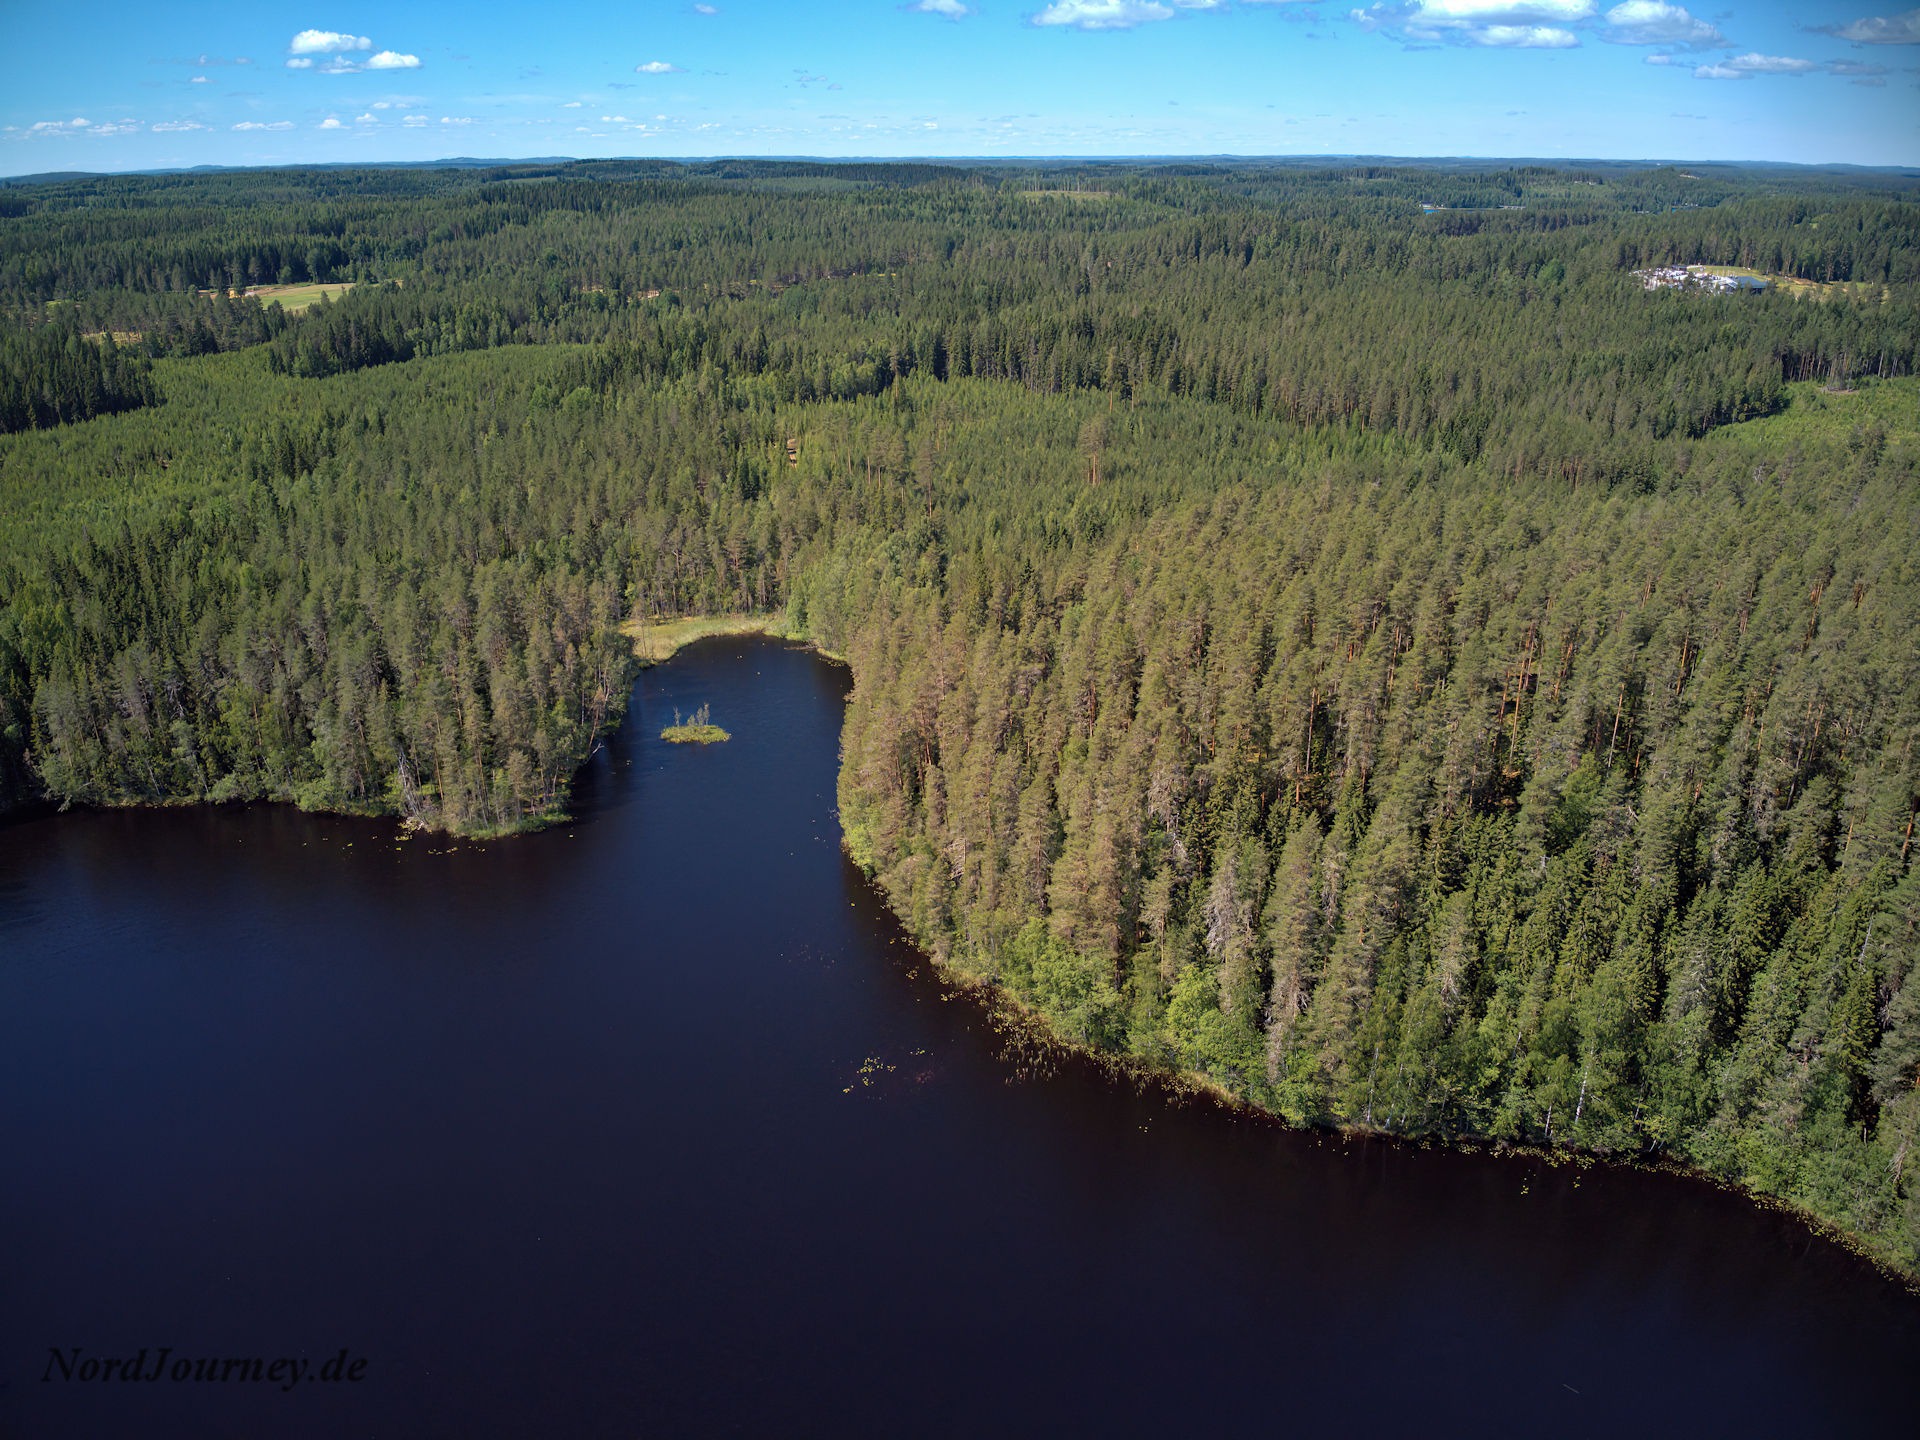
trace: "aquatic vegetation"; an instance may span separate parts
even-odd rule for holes
[[[688,743],[705,745],[724,742],[731,739],[731,733],[710,722],[710,706],[704,704],[684,721],[676,708],[674,723],[660,731],[661,738],[671,743],[682,744]]]

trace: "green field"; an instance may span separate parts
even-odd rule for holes
[[[353,282],[338,283],[316,283],[292,285],[253,286],[246,289],[245,294],[268,304],[276,304],[291,312],[301,312],[315,304],[323,297],[336,298],[353,288]]]

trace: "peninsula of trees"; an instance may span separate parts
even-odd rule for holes
[[[1194,1074],[1294,1120],[1672,1157],[1812,1210],[1894,1265],[1920,1269],[1920,881],[1914,876],[1920,718],[1920,186],[1869,172],[1205,165],[1028,168],[600,162],[555,166],[84,178],[0,192],[0,804],[271,798],[493,834],[554,818],[594,737],[619,721],[636,660],[621,627],[698,614],[773,614],[853,665],[839,797],[848,846],[943,963],[996,983],[1077,1042]],[[1808,282],[1735,295],[1643,287],[1634,270],[1694,263]],[[253,285],[354,282],[296,316],[244,294]]]

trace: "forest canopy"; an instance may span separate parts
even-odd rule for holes
[[[846,656],[854,669],[838,801],[848,844],[922,944],[1088,1046],[1190,1074],[1294,1120],[1675,1158],[1808,1208],[1896,1266],[1920,1267],[1920,881],[1914,878],[1920,619],[1920,208],[1913,178],[1857,172],[1251,165],[983,167],[600,161],[562,166],[88,177],[0,192],[0,805],[273,799],[497,835],[563,815],[572,774],[623,710],[635,663],[623,624],[751,612]],[[1648,290],[1632,271],[1666,263],[1741,267],[1781,282],[1753,295]],[[295,315],[253,290],[308,281],[354,286]]]

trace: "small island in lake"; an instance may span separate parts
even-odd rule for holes
[[[683,722],[679,710],[675,709],[675,723],[661,731],[661,738],[672,743],[686,743],[709,744],[728,741],[731,737],[729,732],[710,722],[710,706],[704,703],[691,717]]]

